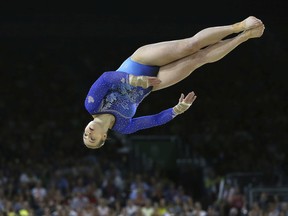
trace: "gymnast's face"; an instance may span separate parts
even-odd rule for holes
[[[107,132],[102,129],[101,123],[93,121],[89,122],[84,131],[83,138],[84,143],[88,148],[95,149],[99,148],[103,146],[107,137]]]

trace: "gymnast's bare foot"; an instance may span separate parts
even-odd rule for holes
[[[261,25],[263,25],[262,21],[259,19],[253,16],[250,16],[248,17],[242,21],[233,25],[233,29],[234,28],[236,32],[239,32],[255,28]]]
[[[243,21],[242,20],[242,24],[244,28],[244,30],[246,30],[258,27],[258,26],[263,25],[262,21],[259,19],[253,16],[250,16],[247,18]]]
[[[258,38],[262,36],[264,32],[265,28],[264,24],[261,24],[260,26],[253,28],[243,32],[244,35],[248,37],[246,38]]]

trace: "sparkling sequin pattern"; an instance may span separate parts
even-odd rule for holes
[[[143,100],[150,93],[152,88],[150,87],[146,89],[139,87],[134,87],[129,84],[129,73],[109,71],[102,74],[92,85],[87,95],[85,102],[85,107],[90,114],[92,115],[104,113],[108,113],[114,115],[116,120],[112,130],[124,134],[134,133],[136,131],[164,124],[175,117],[172,107],[157,114],[144,116],[133,118],[136,112],[138,106]]]
[[[126,79],[121,79],[121,82],[112,85],[111,88],[103,99],[103,101],[99,110],[100,111],[107,111],[116,110],[120,113],[121,113],[123,117],[129,118],[133,117],[136,111],[136,109],[139,104],[150,91],[148,90],[145,91],[141,88],[134,87],[128,84],[125,80]]]

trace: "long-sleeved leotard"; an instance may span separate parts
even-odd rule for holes
[[[145,89],[141,87],[134,87],[129,84],[129,73],[117,71],[110,71],[102,74],[94,83],[91,87],[85,100],[85,106],[88,112],[92,115],[107,113],[114,115],[116,121],[111,130],[124,134],[129,134],[144,129],[162,125],[173,119],[175,115],[172,108],[167,109],[157,114],[133,118],[136,112],[138,106],[147,95],[151,93],[152,87]]]

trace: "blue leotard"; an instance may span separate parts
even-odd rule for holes
[[[123,63],[116,71],[111,71],[105,72],[94,82],[89,91],[85,100],[85,107],[90,114],[93,115],[107,113],[114,115],[116,121],[111,130],[124,134],[129,134],[140,130],[157,126],[164,124],[173,119],[175,115],[172,108],[167,109],[157,114],[133,118],[136,112],[138,106],[147,95],[151,93],[152,87],[145,89],[141,87],[134,87],[129,84],[129,74],[151,76],[157,76],[159,70],[159,66],[149,66],[138,63],[128,58]]]

